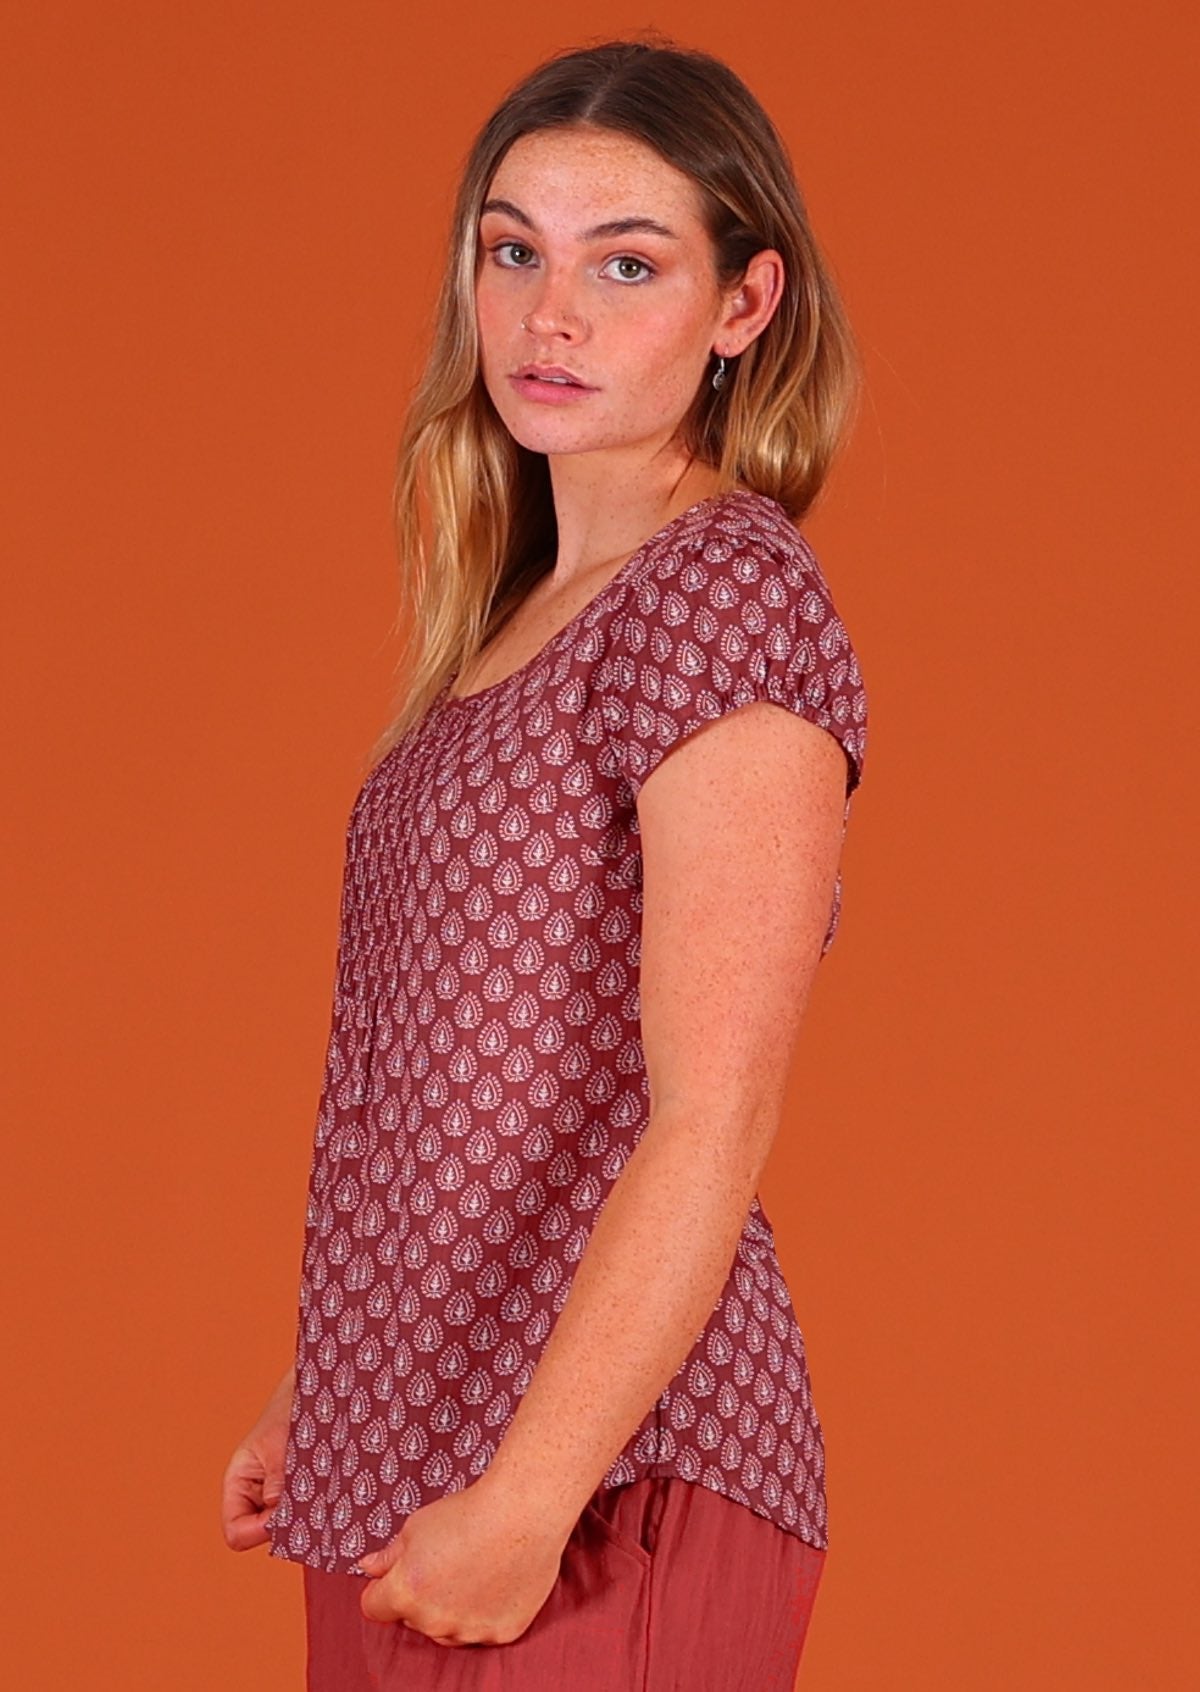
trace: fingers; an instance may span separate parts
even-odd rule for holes
[[[382,1548],[365,1553],[357,1559],[356,1567],[373,1578],[379,1579],[390,1570],[399,1558],[401,1548],[400,1537],[398,1534]]]
[[[234,1550],[246,1550],[264,1542],[269,1536],[266,1528],[275,1507],[264,1508],[257,1495],[258,1487],[247,1488],[234,1482],[225,1484],[222,1501],[222,1528],[227,1545]]]
[[[224,1534],[226,1542],[230,1549],[237,1551],[246,1551],[268,1541],[270,1536],[265,1525],[266,1518],[260,1515],[255,1515],[236,1519],[224,1524]]]
[[[274,1506],[264,1509],[257,1500],[238,1493],[226,1494],[222,1510],[222,1528],[227,1545],[234,1550],[247,1550],[265,1542],[270,1538],[267,1526],[274,1512]]]
[[[364,1584],[364,1589],[360,1603],[361,1611],[367,1619],[381,1623],[400,1622],[399,1612],[394,1609],[383,1579],[368,1579]]]
[[[449,1637],[437,1637],[427,1633],[405,1618],[395,1609],[393,1601],[388,1596],[385,1582],[381,1580],[368,1580],[365,1584],[361,1602],[361,1609],[364,1616],[374,1622],[408,1628],[434,1644],[452,1649],[465,1648],[468,1643]]]
[[[246,1474],[231,1466],[224,1477],[221,1510],[223,1535],[230,1549],[241,1551],[250,1549],[269,1540],[267,1525],[282,1492],[282,1477],[270,1476],[264,1484],[262,1477]]]

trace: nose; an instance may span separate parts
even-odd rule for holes
[[[566,284],[560,279],[547,281],[522,320],[522,326],[533,336],[563,335],[573,339],[578,338],[584,327],[582,318],[572,305]]]

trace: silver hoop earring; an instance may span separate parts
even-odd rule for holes
[[[725,380],[725,366],[726,362],[723,355],[718,355],[719,363],[719,367],[713,374],[711,381],[712,388],[719,391]]]

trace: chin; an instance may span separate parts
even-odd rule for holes
[[[546,423],[526,417],[508,417],[501,413],[501,420],[514,440],[529,451],[545,455],[582,452],[613,443],[607,432],[594,427],[583,429],[577,423],[566,419],[550,420]]]

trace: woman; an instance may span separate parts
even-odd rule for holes
[[[823,1444],[799,1328],[756,1189],[773,1139],[804,1004],[839,920],[841,843],[866,746],[866,693],[819,564],[794,524],[818,495],[850,411],[855,373],[851,339],[777,134],[742,82],[711,57],[642,39],[558,55],[515,88],[480,132],[463,174],[432,353],[402,443],[396,507],[412,629],[405,696],[350,815],[334,1012],[310,1181],[296,1358],[225,1477],[225,1537],[304,1565],[310,1691],[567,1688],[611,1692],[790,1690],[827,1547]]]

